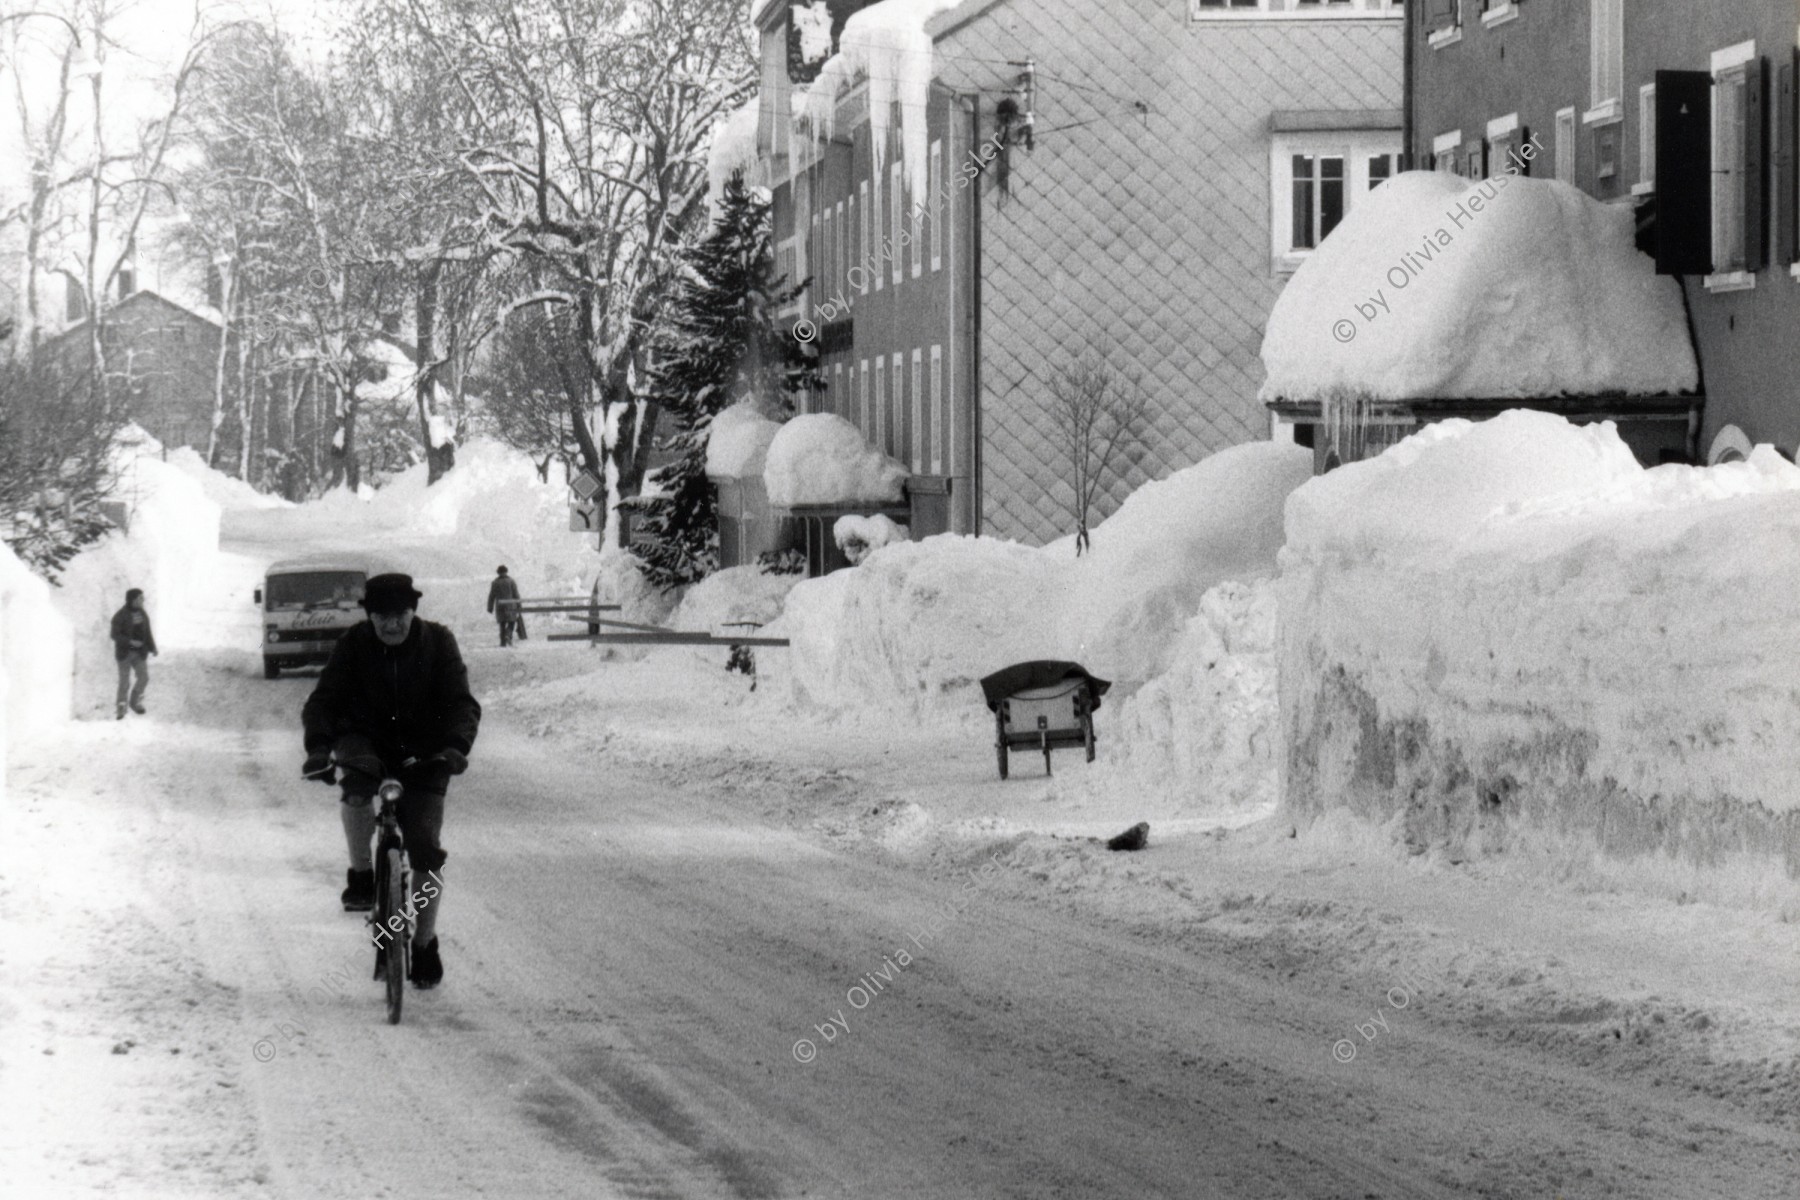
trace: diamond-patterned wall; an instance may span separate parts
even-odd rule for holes
[[[1108,337],[1150,393],[1152,429],[1122,473],[1108,479],[1094,522],[1111,512],[1131,490],[1231,445],[1268,436],[1268,417],[1255,399],[1264,375],[1258,355],[1266,316],[1283,282],[1270,265],[1269,119],[1276,110],[1398,109],[1401,95],[1402,31],[1398,21],[1329,20],[1191,21],[1186,0],[1002,0],[937,42],[937,78],[960,92],[980,91],[983,134],[992,131],[994,105],[1018,77],[1012,61],[1036,60],[1036,150],[1011,153],[1010,197],[997,193],[991,173],[982,195],[982,533],[1039,544],[1074,531],[1068,467],[1049,423],[1047,379],[1057,363],[1097,334]]]

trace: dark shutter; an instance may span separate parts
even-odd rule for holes
[[[1789,51],[1789,60],[1778,67],[1776,85],[1773,160],[1776,183],[1776,222],[1775,261],[1779,266],[1796,261],[1796,206],[1797,194],[1796,163],[1796,57],[1800,57],[1800,51]]]
[[[1744,91],[1745,105],[1742,162],[1744,173],[1744,202],[1745,270],[1758,272],[1768,264],[1767,177],[1767,124],[1765,120],[1768,60],[1760,56],[1747,65]]]
[[[1516,153],[1513,160],[1516,164],[1521,175],[1531,176],[1531,160],[1524,155],[1529,147],[1535,154],[1535,148],[1531,147],[1531,129],[1524,125],[1520,125],[1512,138],[1512,146]]]
[[[1708,72],[1658,70],[1655,77],[1656,130],[1655,135],[1658,188],[1655,239],[1655,253],[1658,274],[1706,274],[1711,272],[1711,78]]]

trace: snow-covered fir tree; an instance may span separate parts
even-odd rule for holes
[[[650,397],[670,419],[673,431],[660,443],[679,457],[654,475],[654,492],[623,502],[633,514],[632,550],[645,577],[664,590],[696,582],[716,568],[718,560],[716,489],[705,473],[706,446],[713,417],[729,405],[748,400],[779,421],[792,413],[794,394],[824,384],[806,348],[776,321],[778,311],[800,293],[800,286],[784,290],[785,277],[777,278],[771,242],[770,204],[745,186],[740,172],[734,172],[723,188],[720,210],[708,234],[682,251],[682,272],[668,319],[656,345],[648,388]]]

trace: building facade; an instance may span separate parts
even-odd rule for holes
[[[944,491],[949,528],[1042,543],[1074,530],[1070,454],[1052,416],[1052,380],[1088,347],[1106,350],[1120,376],[1146,393],[1147,426],[1105,478],[1096,520],[1132,490],[1230,445],[1270,436],[1270,419],[1258,401],[1262,321],[1285,280],[1361,195],[1398,168],[1402,63],[1401,7],[1390,0],[1123,0],[1103,6],[1064,0],[966,0],[929,19],[930,79],[921,110],[898,109],[876,154],[866,78],[840,93],[828,137],[795,136],[791,114],[814,73],[795,5],[766,0],[757,13],[763,39],[761,166],[772,192],[782,269],[813,284],[791,316],[815,322],[828,390],[812,402],[847,417],[913,472],[912,490]],[[923,126],[924,168],[908,175],[903,151],[908,125]],[[832,46],[859,3],[830,1]]]
[[[1771,442],[1791,457],[1800,443],[1800,289],[1800,242],[1797,238],[1795,76],[1799,13],[1793,0],[1586,0],[1426,0],[1413,6],[1414,161],[1475,178],[1502,168],[1509,148],[1536,137],[1549,154],[1536,165],[1601,201],[1635,207],[1640,248],[1657,257],[1659,272],[1679,277],[1690,315],[1706,404],[1691,443],[1703,462],[1742,456],[1753,442]]]
[[[127,416],[166,446],[207,446],[214,403],[216,371],[222,330],[217,322],[148,290],[138,290],[108,308],[100,330],[110,394],[123,394]],[[90,361],[90,328],[84,318],[43,344],[41,350],[72,375],[87,372]]]

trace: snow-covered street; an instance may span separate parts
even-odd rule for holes
[[[307,1196],[433,1190],[445,1196],[607,1196],[1776,1197],[1792,1183],[1800,1086],[1793,1064],[1800,935],[1762,916],[1555,887],[1504,867],[1410,862],[1346,819],[1292,838],[1270,819],[1154,825],[1148,852],[1110,855],[1093,840],[1134,821],[1134,799],[1078,787],[1079,758],[997,781],[985,712],[964,721],[795,720],[710,652],[671,647],[635,661],[537,637],[503,652],[476,601],[489,565],[461,547],[390,545],[461,637],[486,714],[473,770],[451,789],[444,987],[409,996],[403,1025],[386,1026],[358,919],[338,911],[343,855],[333,792],[299,781],[298,711],[315,674],[260,679],[247,597],[259,560],[316,547],[303,509],[228,515],[222,568],[204,599],[218,647],[164,656],[145,719],[88,721],[14,751],[0,895],[7,921],[0,1192],[22,1196]]]

